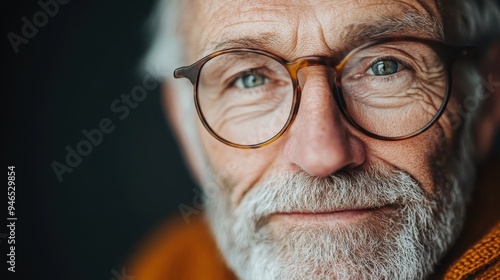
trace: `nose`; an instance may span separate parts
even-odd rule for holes
[[[289,136],[285,145],[285,156],[290,163],[298,167],[312,176],[324,177],[344,168],[351,168],[361,165],[365,159],[365,152],[361,141],[347,132],[346,125],[342,120],[341,113],[335,103],[332,91],[332,80],[324,67],[316,66],[302,69],[299,74],[302,87],[301,103],[295,120],[289,130]]]

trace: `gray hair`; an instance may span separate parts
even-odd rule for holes
[[[446,38],[448,42],[483,47],[500,38],[500,1],[493,0],[453,0],[449,1],[441,1],[440,6],[444,21]],[[457,92],[463,99],[460,106],[465,108],[466,114],[460,114],[462,134],[456,148],[459,151],[454,156],[457,161],[469,162],[471,165],[475,160],[466,160],[470,158],[474,159],[476,145],[472,132],[479,119],[481,108],[490,94],[485,86],[485,80],[480,74],[477,68],[477,63],[469,61],[463,63],[454,79],[458,81]],[[460,181],[465,182],[464,187],[469,189],[464,189],[466,200],[470,200],[473,189],[475,177],[474,166],[462,166],[457,173]],[[475,102],[476,106],[468,107],[466,102],[470,101]]]
[[[146,27],[152,38],[150,47],[143,59],[141,69],[146,69],[149,67],[158,67],[163,70],[162,73],[173,73],[174,69],[184,64],[184,54],[182,45],[183,41],[180,35],[178,22],[181,3],[177,0],[158,0],[149,18],[146,23]],[[163,79],[172,77],[172,75],[165,77],[154,77]]]
[[[500,2],[496,0],[449,0],[439,4],[447,26],[448,36],[450,40],[457,41],[463,44],[474,44],[483,43],[493,39],[498,39],[500,36]]]

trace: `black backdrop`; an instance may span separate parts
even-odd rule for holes
[[[88,0],[84,1],[70,0],[67,4],[59,5],[59,11],[44,24],[33,37],[19,44],[17,54],[9,39],[10,31],[21,36],[25,16],[31,23],[35,14],[42,10],[37,1],[9,1],[1,2],[2,34],[2,82],[1,86],[2,106],[2,179],[3,185],[0,189],[0,261],[1,276],[7,271],[7,192],[7,166],[16,165],[16,273],[9,273],[0,279],[112,279],[122,272],[125,262],[141,240],[145,239],[153,229],[173,215],[179,215],[179,203],[191,204],[195,194],[192,190],[194,185],[187,172],[164,118],[160,103],[159,88],[147,92],[147,97],[122,120],[109,106],[123,94],[130,94],[133,88],[142,84],[142,77],[137,70],[138,61],[145,51],[148,42],[144,22],[153,7],[153,1]],[[60,183],[51,165],[55,161],[64,164],[68,146],[74,150],[85,137],[81,131],[96,129],[103,118],[109,118],[115,127],[112,132],[104,135],[101,143],[93,148],[70,173],[64,173]]]
[[[0,259],[1,279],[114,279],[113,269],[120,275],[125,262],[141,240],[170,216],[179,214],[178,204],[191,202],[194,194],[191,190],[195,184],[190,179],[165,120],[160,103],[159,88],[147,91],[147,97],[122,120],[110,108],[111,104],[123,94],[130,94],[134,87],[142,84],[142,77],[138,72],[138,62],[146,49],[148,39],[144,23],[153,7],[153,1],[86,0],[82,1],[72,0],[59,5],[59,10],[43,26],[43,16],[36,19],[41,26],[32,39],[22,36],[23,16],[33,23],[33,16],[43,8],[35,1],[10,1],[1,3],[2,25],[2,90],[2,153],[3,185],[0,189]],[[116,128],[110,133],[104,135],[101,143],[93,148],[70,173],[64,173],[60,183],[51,165],[55,161],[65,164],[66,146],[76,149],[79,142],[86,139],[81,130],[97,129],[102,118],[109,118]],[[7,273],[7,248],[7,165],[15,165],[16,179],[16,273]],[[10,31],[29,40],[19,43],[17,54],[9,39]]]

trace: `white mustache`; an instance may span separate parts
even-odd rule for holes
[[[323,213],[350,210],[380,208],[385,206],[398,207],[406,207],[416,204],[431,207],[430,203],[431,199],[427,198],[421,187],[410,175],[403,171],[391,171],[372,168],[361,170],[340,172],[327,177],[313,177],[304,172],[279,176],[254,187],[244,196],[239,205],[234,211],[238,215],[243,215],[255,221],[266,219],[271,215],[277,213]]]

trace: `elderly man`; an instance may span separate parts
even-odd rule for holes
[[[488,154],[499,117],[498,77],[499,49],[490,39],[500,26],[500,8],[492,1],[372,0],[360,1],[162,1],[157,10],[160,28],[146,63],[150,66],[170,69],[177,80],[167,76],[163,89],[166,111],[193,173],[205,192],[205,220],[189,217],[187,226],[168,226],[136,258],[134,275],[140,279],[417,279],[446,276],[451,279],[500,277],[500,230],[497,204],[472,218],[473,222],[465,225],[465,206],[479,199],[474,194],[476,164]],[[474,247],[466,232],[480,218],[491,232]]]

